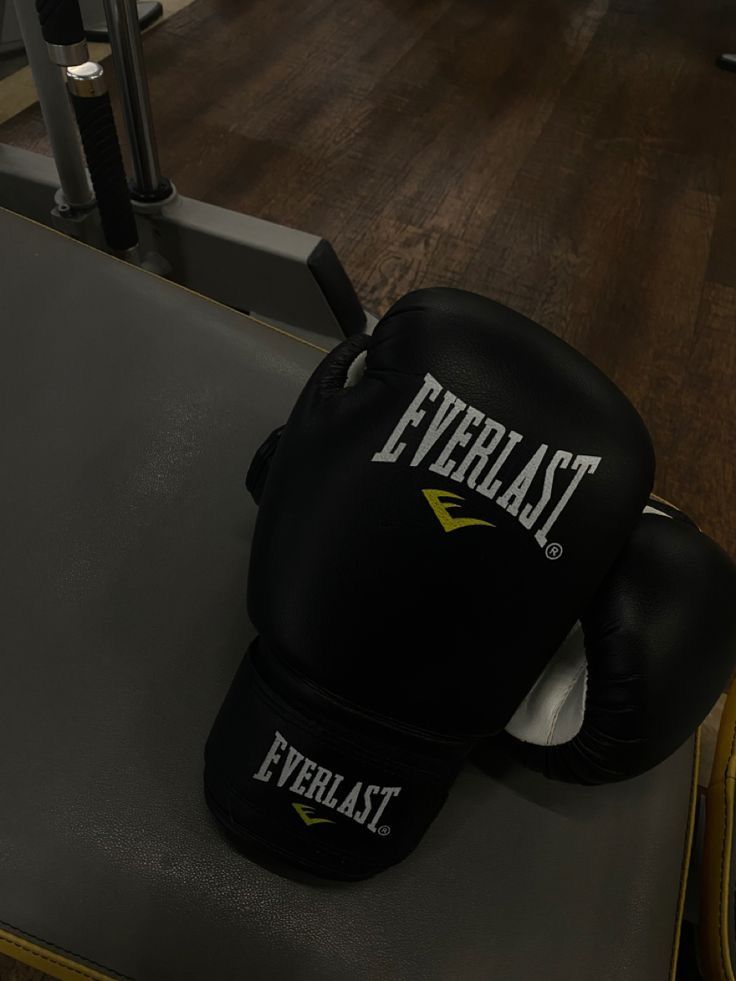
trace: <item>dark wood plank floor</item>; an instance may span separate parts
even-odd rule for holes
[[[736,451],[736,75],[719,72],[712,63],[719,50],[736,48],[736,6],[732,0],[288,0],[197,0],[145,39],[164,168],[185,193],[330,237],[367,305],[377,312],[415,286],[445,284],[480,291],[537,319],[587,354],[624,389],[641,411],[654,436],[658,457],[657,491],[685,508],[736,557],[735,455]],[[45,147],[38,111],[33,108],[0,128],[0,139],[31,147]]]
[[[625,390],[642,412],[654,436],[658,457],[657,490],[688,509],[735,556],[734,457],[736,446],[736,76],[716,70],[713,56],[736,39],[736,8],[724,0],[385,0],[199,0],[148,35],[146,47],[165,168],[185,193],[330,237],[369,307],[379,312],[403,292],[425,283],[455,285],[490,295],[539,320],[587,354]],[[0,139],[43,148],[45,138],[36,109],[0,127]]]
[[[0,981],[54,981],[51,977],[36,971],[32,968],[24,964],[19,963],[4,955],[0,954]]]

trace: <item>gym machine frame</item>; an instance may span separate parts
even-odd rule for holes
[[[15,15],[13,0],[0,0],[0,59],[23,51],[23,44]],[[87,42],[109,43],[109,38],[103,4],[103,0],[79,0]],[[159,0],[136,0],[138,19],[143,29],[149,27],[163,16],[163,9]]]
[[[130,184],[141,254],[150,258],[144,265],[180,284],[227,305],[310,335],[341,337],[371,328],[376,319],[362,309],[350,280],[328,241],[317,236],[181,196],[171,182],[161,176],[144,64],[142,41],[135,0],[104,0],[114,64],[123,103],[126,130],[132,154],[133,174]],[[54,158],[0,143],[0,205],[97,247],[104,248],[100,222],[62,69],[51,62],[32,1],[15,0],[16,13]]]

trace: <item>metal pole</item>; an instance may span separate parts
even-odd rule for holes
[[[103,0],[114,64],[123,101],[126,126],[132,155],[134,196],[146,200],[159,200],[170,192],[170,186],[162,179],[153,124],[148,85],[145,69],[142,42],[136,0]]]
[[[64,198],[71,209],[89,209],[94,203],[94,196],[91,189],[77,126],[66,89],[63,69],[51,63],[34,4],[28,0],[15,0],[16,15],[37,91],[42,114],[54,157]]]

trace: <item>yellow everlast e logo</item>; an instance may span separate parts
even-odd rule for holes
[[[558,560],[564,552],[563,544],[550,540],[550,533],[585,478],[596,473],[602,461],[601,456],[580,453],[564,448],[556,449],[548,443],[531,442],[507,423],[496,420],[458,397],[427,372],[419,390],[399,419],[382,448],[371,456],[371,461],[380,465],[423,466],[431,473],[449,479],[492,502],[529,531],[548,559]],[[447,512],[457,504],[443,504],[452,494],[432,490],[423,492],[446,531],[473,524],[488,524],[477,519],[454,519]]]
[[[292,806],[307,826],[323,823],[335,823],[335,822],[325,818],[311,816],[314,812],[315,808],[311,806],[298,803],[293,803]]]
[[[465,499],[460,495],[449,491],[438,489],[423,489],[422,491],[432,510],[446,532],[450,532],[464,527],[476,525],[495,527],[492,523],[478,518],[456,518],[450,515],[449,510],[461,507],[460,503],[454,501],[461,502]]]

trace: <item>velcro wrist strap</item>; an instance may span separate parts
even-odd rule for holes
[[[413,850],[440,809],[470,745],[464,741],[412,734],[353,709],[312,688],[306,689],[293,675],[287,683],[282,666],[277,676],[266,670],[256,642],[244,659],[213,728],[206,748],[205,789],[211,811],[241,844],[251,844],[316,875],[338,879],[361,879],[376,873],[401,860]]]

